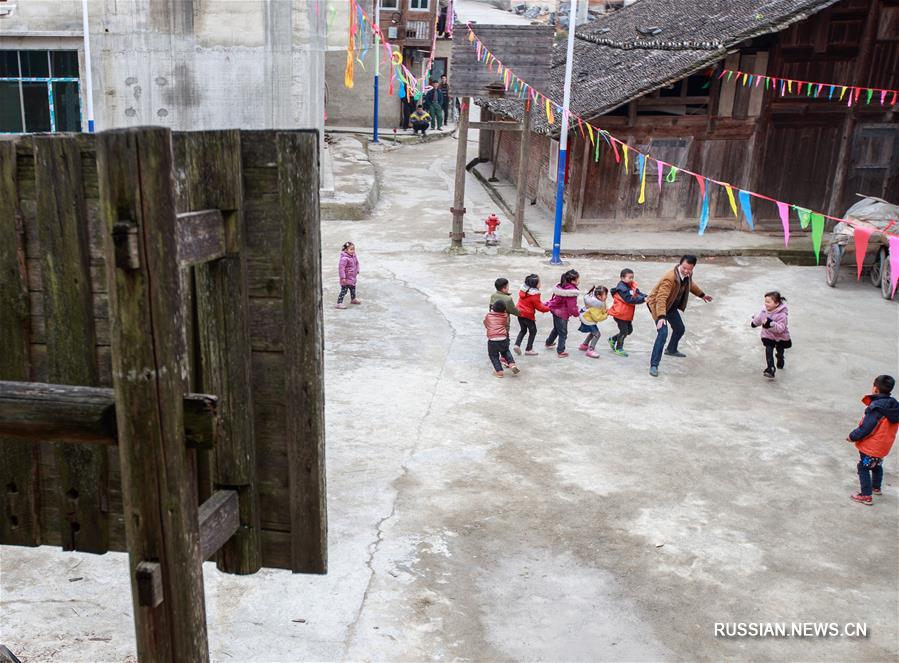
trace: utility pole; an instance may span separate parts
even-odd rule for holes
[[[470,97],[462,97],[457,137],[457,153],[454,188],[454,201],[451,210],[452,216],[451,249],[462,249],[462,240],[464,236],[463,227],[465,192],[466,162],[469,119]]]
[[[374,115],[373,120],[373,143],[379,143],[378,131],[379,129],[379,79],[380,57],[380,46],[381,42],[379,25],[380,21],[380,0],[374,0],[375,46],[374,92],[373,111]]]
[[[520,149],[517,182],[516,209],[515,213],[512,244],[514,248],[522,248],[523,222],[527,188],[528,175],[531,116],[531,99],[526,99],[524,107],[524,115],[521,127]]]
[[[578,0],[571,0],[569,18],[567,52],[564,85],[562,120],[558,161],[556,202],[555,211],[555,220],[551,264],[556,265],[562,264],[560,252],[565,184],[565,176],[567,157],[567,145],[569,122],[570,93],[572,74],[574,41],[576,28],[576,20]]]
[[[83,14],[82,18],[85,67],[85,93],[87,104],[88,132],[93,134],[94,130],[94,113],[92,91],[91,55],[90,46],[89,20],[88,7],[88,0],[82,0],[82,4]]]

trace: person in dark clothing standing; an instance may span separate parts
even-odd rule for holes
[[[430,116],[430,128],[440,130],[443,125],[443,94],[436,80],[430,81],[431,89],[425,94],[425,108]]]
[[[450,109],[450,92],[447,75],[445,74],[440,77],[440,87],[443,97],[442,101],[443,119],[444,124],[448,124],[451,120]]]

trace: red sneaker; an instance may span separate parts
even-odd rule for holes
[[[871,496],[865,496],[859,493],[850,496],[853,501],[866,505],[870,506],[874,503]]]
[[[579,351],[586,351],[590,348],[589,347],[586,343],[582,343],[579,347]]]
[[[872,495],[881,496],[882,494],[882,490],[879,488],[873,488],[872,491]]]
[[[557,353],[557,356],[560,358],[565,358],[569,356],[569,353],[565,352],[560,352],[562,353]]]

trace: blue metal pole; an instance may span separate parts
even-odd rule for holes
[[[562,225],[565,182],[565,175],[567,156],[567,150],[560,149],[558,159],[557,186],[556,197],[555,218],[551,264],[556,265],[562,264],[560,256]]]
[[[379,127],[379,76],[376,69],[374,77],[374,108],[373,131],[373,143],[378,143],[379,141],[378,135]]]
[[[375,58],[374,81],[374,99],[373,110],[374,114],[373,121],[373,143],[379,143],[379,138],[378,134],[379,128],[379,81],[380,59],[380,52],[381,38],[379,25],[380,23],[380,0],[375,0],[373,8],[375,35]],[[387,64],[389,69],[390,63]]]

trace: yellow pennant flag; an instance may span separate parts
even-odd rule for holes
[[[845,86],[843,86],[840,93],[839,100],[841,102],[844,97],[845,93],[847,89],[847,87]]]
[[[550,102],[547,97],[545,100],[545,108],[548,122],[551,124],[554,124],[554,116],[550,106]]]
[[[468,40],[469,42],[473,42],[475,38],[474,34],[471,30],[469,33]]]
[[[748,74],[746,73],[743,74],[743,78],[742,85],[745,86],[746,86],[748,78]]]
[[[641,181],[640,192],[638,200],[638,204],[645,204],[645,195],[646,173],[646,162],[647,160],[644,155],[640,154],[639,158],[641,162]]]
[[[594,143],[594,136],[592,126],[588,123],[587,122],[587,127],[590,140],[592,146]]]
[[[735,216],[735,218],[739,218],[736,204],[732,189],[732,187],[728,184],[724,184],[728,197],[731,208]]]
[[[627,144],[622,144],[623,154],[624,168],[626,172],[629,172],[628,159],[628,148]]]

